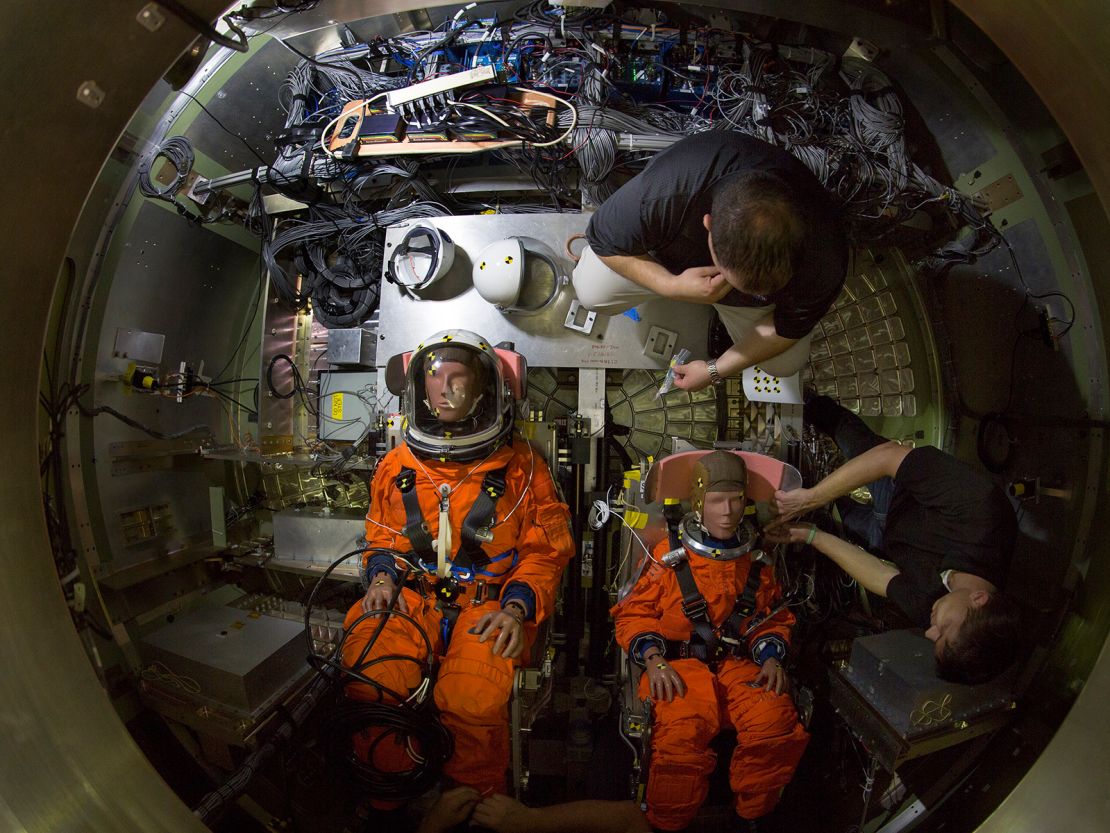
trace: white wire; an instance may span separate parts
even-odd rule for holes
[[[542,96],[564,105],[571,110],[572,116],[572,121],[570,126],[558,139],[543,143],[531,143],[533,147],[548,147],[559,143],[563,141],[573,132],[577,125],[578,121],[578,113],[576,108],[568,101],[553,95],[535,90],[519,87],[514,87],[515,91],[530,93]]]
[[[370,104],[377,100],[386,96],[388,91],[377,94],[361,103],[360,108],[344,111],[327,123],[321,132],[319,144],[320,149],[328,156],[334,159],[340,158],[328,148],[325,139],[330,129],[342,119],[353,117],[357,111],[360,117],[364,115]]]

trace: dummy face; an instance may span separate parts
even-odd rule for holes
[[[424,380],[428,406],[442,423],[454,423],[465,418],[472,412],[478,395],[476,371],[470,366],[461,361],[436,361],[428,367]]]
[[[954,590],[939,598],[933,605],[930,618],[930,626],[924,634],[935,643],[935,652],[939,653],[947,645],[958,639],[958,635],[971,608],[981,606],[989,599],[989,594],[983,591]]]
[[[735,491],[707,492],[704,497],[702,512],[702,525],[711,536],[720,540],[727,539],[733,535],[743,519],[746,505],[746,499],[743,491]]]

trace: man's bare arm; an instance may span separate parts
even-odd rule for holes
[[[765,531],[765,539],[770,542],[779,543],[809,544],[829,558],[867,590],[885,598],[890,580],[901,573],[897,568],[860,548],[833,535],[817,529],[813,524],[782,524],[774,528],[768,527]]]
[[[781,354],[798,341],[776,335],[772,315],[767,315],[738,342],[727,350],[716,363],[719,375],[723,377],[738,375],[746,368],[758,364]],[[675,367],[675,384],[680,389],[696,391],[707,387],[712,381],[706,361],[697,360]]]
[[[606,266],[636,284],[662,297],[696,303],[711,304],[728,294],[731,288],[716,266],[692,267],[677,275],[672,274],[668,269],[647,255],[613,255],[598,257]]]
[[[849,460],[813,487],[808,489],[799,489],[787,492],[776,492],[774,502],[779,515],[772,525],[776,526],[829,503],[861,486],[884,477],[895,477],[902,462],[912,449],[889,440]]]
[[[727,350],[716,362],[718,371],[723,376],[739,375],[744,369],[758,364],[781,354],[794,345],[799,340],[782,337],[777,334],[772,313],[765,316],[735,344]]]
[[[860,548],[826,532],[818,531],[813,540],[814,547],[832,560],[867,590],[885,598],[890,580],[901,573],[897,568]]]

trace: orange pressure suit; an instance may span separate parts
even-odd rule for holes
[[[743,646],[717,662],[681,657],[679,644],[691,641],[693,624],[683,611],[683,595],[673,569],[657,563],[650,564],[627,597],[612,608],[618,642],[637,660],[650,644],[657,644],[685,684],[686,693],[670,702],[654,701],[647,799],[649,821],[660,830],[677,830],[688,826],[705,800],[716,757],[708,745],[726,722],[734,727],[738,736],[729,771],[737,815],[754,819],[772,811],[784,786],[790,781],[809,740],[788,693],[779,694],[749,685],[761,672],[753,657],[784,654],[795,618],[786,607],[759,624],[745,639]],[[706,604],[712,625],[722,627],[733,613],[747,583],[752,563],[749,554],[730,561],[715,561],[686,551],[689,567]],[[755,615],[744,622],[755,622],[754,616],[767,616],[778,602],[782,592],[769,567],[762,567],[755,595]],[[671,549],[666,538],[654,548],[657,561]],[[640,678],[640,697],[650,697],[647,673]]]
[[[372,484],[365,536],[370,546],[409,554],[415,549],[404,533],[408,517],[402,496],[403,477],[409,476],[433,543],[439,534],[440,485],[450,486],[449,516],[454,551],[457,557],[463,524],[488,477],[503,472],[504,493],[497,499],[492,541],[480,545],[489,563],[465,569],[456,565],[453,570],[463,592],[454,602],[462,607],[452,627],[447,626],[432,594],[425,596],[406,586],[402,591],[411,616],[421,624],[441,659],[433,696],[443,724],[454,736],[455,753],[445,766],[445,775],[462,785],[504,793],[509,753],[508,704],[517,659],[511,660],[491,653],[493,638],[482,644],[469,631],[484,613],[501,608],[495,599],[508,584],[525,585],[534,603],[534,612],[525,624],[525,657],[535,634],[535,625],[550,616],[561,574],[574,553],[567,507],[560,501],[546,463],[524,441],[501,447],[480,463],[445,462],[415,457],[406,443],[397,447],[380,460]],[[410,622],[391,615],[363,662],[390,654],[426,660],[427,646]],[[369,665],[364,673],[393,692],[407,696],[420,684],[422,672],[416,663],[402,660],[386,660]],[[343,644],[343,662],[353,666],[382,619],[374,616],[359,623]],[[353,699],[376,701],[384,697],[376,687],[352,682],[345,691]],[[360,601],[349,610],[345,624],[348,629],[363,613]],[[424,561],[435,586],[435,564]]]

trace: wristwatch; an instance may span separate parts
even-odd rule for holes
[[[711,360],[706,363],[711,382],[715,387],[719,387],[724,384],[725,379],[720,374],[717,368],[715,360]]]

